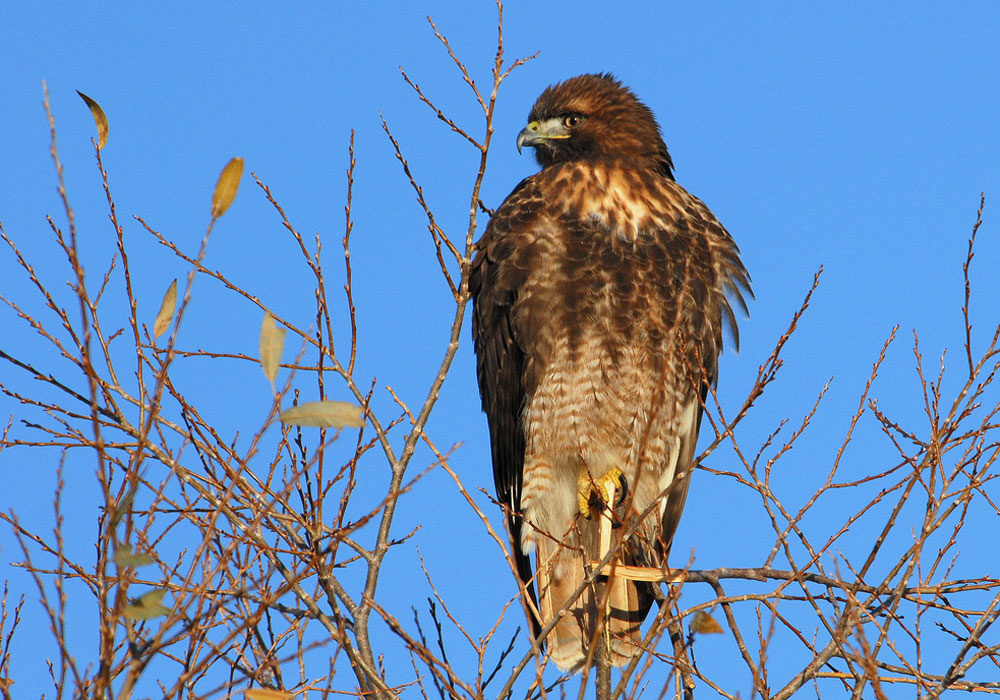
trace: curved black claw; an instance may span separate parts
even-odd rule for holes
[[[628,483],[623,473],[618,473],[618,481],[619,487],[616,492],[616,499],[613,507],[616,507],[622,504],[625,500],[628,494]]]

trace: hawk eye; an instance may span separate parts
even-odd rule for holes
[[[575,114],[564,116],[563,121],[564,126],[571,129],[577,127],[583,121],[583,117]]]

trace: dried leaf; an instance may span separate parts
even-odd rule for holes
[[[281,417],[282,422],[293,425],[328,428],[353,427],[360,427],[364,425],[363,411],[361,407],[350,403],[335,401],[323,401],[301,404],[288,409],[282,412]]]
[[[245,698],[252,700],[289,700],[294,697],[294,694],[279,690],[266,688],[254,688],[245,691]]]
[[[690,630],[692,634],[722,634],[723,630],[719,623],[707,612],[703,610],[696,612],[690,624]]]
[[[259,341],[260,351],[260,360],[265,376],[273,384],[275,380],[279,366],[284,344],[286,328],[277,326],[272,315],[268,311],[265,315],[261,328]]]
[[[144,553],[134,553],[131,544],[124,544],[117,549],[114,555],[114,563],[120,567],[139,567],[154,563],[155,559],[149,555]]]
[[[177,280],[175,279],[168,288],[164,296],[158,313],[155,319],[153,328],[154,338],[159,336],[166,331],[170,324],[176,307],[177,293]]]
[[[88,96],[77,90],[77,94],[82,98],[89,108],[95,121],[98,133],[97,148],[100,150],[106,145],[109,132],[108,120],[103,110],[97,102]]]
[[[155,589],[144,594],[139,598],[132,601],[123,611],[126,618],[137,620],[144,620],[167,615],[171,610],[161,604],[166,591],[165,589]]]
[[[243,170],[243,158],[233,158],[224,167],[218,179],[213,195],[211,214],[213,218],[221,217],[233,202],[238,190]]]
[[[113,530],[118,525],[126,513],[130,511],[138,488],[139,483],[137,479],[130,486],[119,502],[115,504],[111,519],[111,526]]]

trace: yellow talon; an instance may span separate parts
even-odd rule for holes
[[[602,476],[596,480],[592,478],[586,469],[581,470],[578,479],[578,506],[580,514],[589,519],[592,514],[591,504],[592,498],[596,496],[600,501],[613,507],[612,498],[612,493],[616,491],[620,499],[623,494],[626,483],[622,470],[616,467],[610,469]]]

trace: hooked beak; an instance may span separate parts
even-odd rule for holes
[[[571,136],[560,118],[553,118],[543,121],[533,120],[518,134],[516,142],[518,152],[521,153],[523,147],[537,147],[555,139],[566,139]]]

